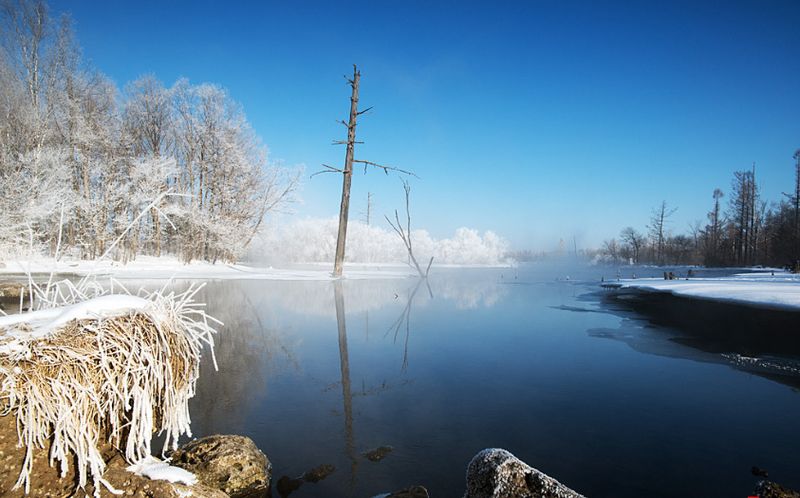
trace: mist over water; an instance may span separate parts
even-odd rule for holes
[[[464,473],[469,459],[483,447],[503,446],[527,462],[591,497],[747,496],[755,482],[749,471],[753,465],[768,469],[773,479],[797,488],[800,437],[795,420],[800,408],[800,394],[784,379],[774,379],[769,372],[738,365],[732,351],[709,351],[675,339],[694,336],[608,302],[598,284],[634,268],[592,267],[564,262],[489,269],[434,269],[428,286],[416,279],[321,282],[236,281],[211,282],[205,290],[210,313],[227,323],[217,339],[218,373],[205,362],[192,408],[194,436],[216,433],[239,433],[252,437],[272,460],[274,477],[296,477],[319,464],[334,464],[336,472],[317,484],[306,483],[291,496],[371,496],[417,484],[426,485],[433,496],[459,496],[464,491]],[[363,454],[384,445],[394,448],[380,463],[368,460]],[[662,268],[635,268],[638,276],[661,275]]]

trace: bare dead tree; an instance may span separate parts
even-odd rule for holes
[[[382,165],[371,161],[354,159],[354,145],[364,143],[356,141],[356,128],[358,116],[364,114],[373,108],[371,107],[358,111],[360,73],[354,63],[353,68],[353,79],[345,77],[352,90],[350,112],[348,122],[340,121],[340,123],[347,127],[348,132],[347,141],[338,140],[333,142],[334,145],[346,145],[346,152],[344,168],[340,169],[325,164],[321,165],[325,168],[311,175],[312,176],[323,173],[343,173],[343,182],[334,266],[333,276],[338,278],[342,275],[345,252],[345,248],[349,209],[353,163],[364,164],[365,174],[369,165],[382,170],[388,175],[391,170],[399,173],[416,176],[414,173],[390,166]]]
[[[793,237],[794,241],[793,248],[794,253],[793,256],[792,266],[796,271],[800,260],[800,149],[797,149],[792,156],[795,161],[795,188],[793,194],[783,193],[788,199],[793,208]]]
[[[403,179],[402,181],[405,194],[406,216],[406,225],[405,229],[400,221],[398,211],[395,209],[395,223],[385,215],[386,220],[402,240],[407,250],[411,262],[419,274],[422,279],[427,279],[431,265],[433,261],[433,255],[429,261],[426,270],[423,272],[413,253],[411,233],[410,200],[410,192],[411,188],[408,182]]]
[[[651,224],[648,226],[653,243],[656,262],[660,265],[664,264],[666,234],[665,233],[668,220],[677,210],[677,208],[668,208],[666,201],[662,201],[661,205],[657,208],[653,209],[651,216]]]

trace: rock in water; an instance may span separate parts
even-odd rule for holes
[[[408,488],[398,491],[392,493],[386,496],[386,498],[429,498],[429,494],[427,489],[423,486],[413,486]]]
[[[290,478],[284,475],[277,482],[276,488],[278,493],[281,498],[286,498],[301,487],[303,483],[303,479]]]
[[[240,498],[266,496],[270,488],[271,470],[271,463],[250,438],[233,435],[213,435],[193,441],[176,450],[171,456],[172,464],[194,473],[202,484],[223,491],[232,498]]]
[[[335,470],[335,466],[328,464],[322,464],[304,473],[300,478],[306,482],[316,483],[326,478],[332,474]]]
[[[800,498],[800,492],[789,489],[769,481],[760,481],[756,488],[756,495],[760,498]]]
[[[378,448],[364,452],[362,455],[372,462],[378,462],[385,458],[394,448],[391,446],[380,446]]]
[[[493,448],[482,450],[471,461],[468,466],[466,479],[467,488],[464,498],[586,498],[580,494],[563,485],[554,479],[524,463],[506,450]]]

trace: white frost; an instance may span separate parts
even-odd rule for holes
[[[68,306],[41,310],[32,312],[16,314],[0,317],[0,329],[12,327],[24,323],[31,327],[32,331],[25,337],[32,338],[41,337],[53,330],[73,320],[118,316],[136,310],[146,310],[151,303],[147,300],[139,297],[128,295],[106,295]]]
[[[165,480],[169,482],[183,484],[191,486],[197,483],[197,479],[195,475],[190,472],[180,468],[173,466],[152,456],[148,456],[127,468],[128,471],[140,476],[146,477],[152,480]]]

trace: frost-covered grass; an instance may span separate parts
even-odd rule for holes
[[[765,308],[800,310],[800,275],[776,271],[737,274],[729,277],[677,279],[676,280],[648,279],[625,280],[605,284],[608,287],[648,292],[662,292],[684,297],[734,303]]]
[[[98,497],[101,484],[116,493],[102,478],[105,464],[99,448],[106,442],[123,451],[128,462],[138,462],[151,455],[151,437],[156,430],[165,436],[165,448],[176,448],[179,436],[190,433],[188,401],[194,394],[202,350],[207,345],[213,347],[214,320],[205,314],[202,304],[194,301],[198,285],[178,294],[162,291],[134,296],[127,294],[107,295],[84,279],[78,286],[66,281],[33,288],[33,312],[0,317],[0,406],[2,414],[16,416],[20,444],[27,449],[17,486],[29,491],[34,451],[40,451],[50,441],[50,464],[58,462],[63,476],[74,461],[80,487],[85,486],[91,476]]]

